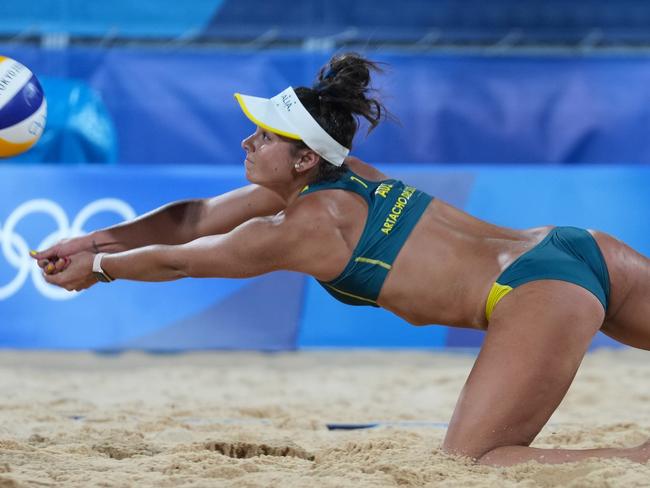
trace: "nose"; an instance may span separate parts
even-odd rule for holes
[[[252,139],[254,135],[254,134],[249,135],[249,136],[242,140],[241,145],[242,149],[248,152],[253,152],[254,150],[254,146],[252,143]]]

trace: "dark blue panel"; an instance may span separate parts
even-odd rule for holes
[[[374,163],[480,163],[517,164],[650,163],[650,142],[645,129],[650,118],[650,64],[647,57],[496,57],[389,54],[385,53],[370,56],[389,65],[388,74],[375,78],[384,100],[401,123],[384,122],[365,140],[363,129],[354,143],[353,154]],[[81,78],[100,94],[116,126],[119,145],[118,164],[237,164],[244,158],[239,142],[254,129],[232,97],[234,91],[270,97],[288,86],[311,85],[318,69],[328,60],[329,54],[292,51],[234,52],[199,50],[173,51],[126,49],[72,49],[64,52],[8,47],[6,53],[28,65],[36,75]]]
[[[205,37],[222,39],[227,38],[240,40],[262,38],[266,41],[326,37],[331,39],[364,42],[398,41],[411,42],[422,40],[427,34],[439,44],[465,41],[484,42],[501,40],[514,31],[519,42],[578,42],[597,30],[600,42],[606,43],[622,39],[648,42],[650,23],[650,5],[640,0],[624,0],[613,3],[602,0],[502,0],[486,2],[482,0],[401,0],[398,5],[394,0],[305,0],[298,2],[287,0],[229,0],[212,18],[204,33]]]
[[[643,0],[497,0],[399,0],[302,0],[298,2],[286,0],[192,0],[179,7],[177,0],[114,0],[107,2],[80,0],[34,0],[30,2],[6,1],[0,3],[0,35],[19,36],[54,33],[111,40],[124,38],[189,39],[201,38],[267,42],[292,40],[297,42],[315,38],[377,43],[388,41],[412,42],[428,38],[436,43],[465,42],[496,42],[514,31],[519,42],[579,42],[596,31],[598,43],[611,43],[621,41],[647,43],[650,38],[650,6]]]

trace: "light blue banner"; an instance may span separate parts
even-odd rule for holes
[[[0,347],[180,350],[210,348],[288,349],[302,347],[475,347],[482,341],[482,332],[440,327],[412,327],[384,310],[345,306],[333,300],[313,280],[294,273],[273,273],[253,279],[189,279],[166,283],[117,282],[97,285],[82,293],[70,293],[46,284],[27,253],[31,248],[43,248],[61,238],[120,222],[174,200],[212,196],[246,184],[241,167],[90,167],[0,166]],[[650,254],[650,234],[647,230],[647,217],[650,213],[650,168],[617,166],[553,168],[490,166],[382,166],[383,170],[483,219],[518,229],[548,224],[569,224],[608,231],[646,254]],[[594,345],[613,344],[603,336],[598,336]]]
[[[246,184],[240,168],[210,170],[186,168],[109,168],[0,167],[0,237],[2,253],[0,268],[0,347],[118,349],[128,347],[152,349],[250,348],[263,349],[285,349],[293,347],[299,317],[303,278],[291,273],[279,273],[250,280],[184,280],[175,282],[147,284],[123,281],[106,286],[97,285],[81,293],[72,293],[46,284],[28,254],[29,249],[42,249],[65,237],[82,233],[126,220],[173,200],[212,196]],[[282,304],[276,304],[270,293],[279,283],[291,292]],[[256,296],[257,310],[266,310],[253,316],[246,313],[249,292]],[[270,329],[266,320],[275,321]]]

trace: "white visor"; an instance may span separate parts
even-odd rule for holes
[[[337,166],[341,166],[349,153],[349,149],[340,144],[334,139],[322,128],[301,103],[293,89],[289,87],[277,95],[269,99],[239,94],[234,95],[246,116],[254,123],[260,127],[275,133],[292,139],[301,140],[311,149],[327,161]]]

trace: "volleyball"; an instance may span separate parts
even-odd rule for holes
[[[47,103],[41,86],[34,74],[24,65],[13,59],[0,55],[0,158],[12,157],[26,151],[36,143],[44,130],[47,114]]]

